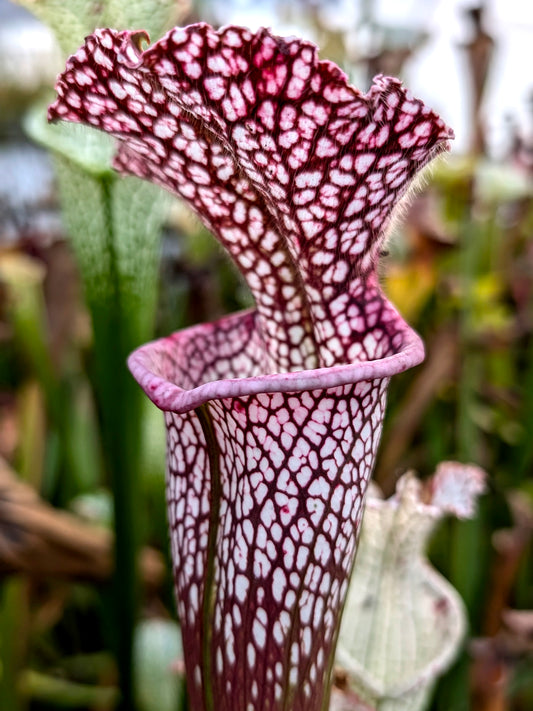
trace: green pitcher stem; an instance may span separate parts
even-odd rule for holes
[[[110,298],[94,322],[98,388],[106,456],[113,494],[115,526],[115,563],[112,604],[117,633],[115,645],[120,681],[121,699],[119,709],[134,709],[133,637],[139,597],[137,567],[137,555],[139,548],[139,480],[140,434],[140,398],[125,366],[125,358],[131,345],[121,293],[115,241],[112,191],[114,178],[103,177],[101,181],[101,200],[106,220],[106,246],[108,254]]]

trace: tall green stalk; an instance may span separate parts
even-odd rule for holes
[[[139,487],[142,442],[141,397],[126,370],[126,357],[136,346],[152,337],[157,288],[157,274],[162,207],[162,192],[152,186],[133,179],[119,179],[110,167],[115,144],[109,138],[90,130],[80,130],[70,126],[47,126],[43,110],[36,110],[28,119],[26,127],[31,136],[51,150],[55,157],[63,213],[83,283],[93,328],[92,380],[100,422],[107,474],[113,490],[115,522],[114,628],[116,632],[115,650],[119,669],[123,709],[134,710],[132,645],[138,593],[136,561],[142,527]],[[39,3],[18,0],[52,29],[65,56],[76,50],[86,36],[96,27],[144,28],[154,41],[177,21],[188,5],[177,0],[76,0],[66,3],[61,0],[43,0]],[[68,424],[70,416],[66,407],[59,407],[58,421]],[[61,398],[48,399],[58,403]]]
[[[481,450],[478,427],[474,420],[475,407],[482,375],[480,358],[472,342],[472,333],[475,327],[474,300],[474,288],[479,274],[481,259],[487,237],[487,226],[483,223],[476,223],[470,218],[466,218],[465,223],[461,256],[462,304],[460,315],[460,331],[462,360],[459,381],[457,419],[457,452],[459,459],[465,462],[477,461]],[[462,596],[471,615],[476,608],[480,577],[480,567],[479,552],[481,548],[482,515],[472,521],[456,522],[452,546],[451,581]]]
[[[514,469],[517,483],[528,479],[530,473],[533,465],[533,439],[529,434],[533,428],[533,333],[530,331],[528,346],[526,350],[526,357],[524,377],[521,386],[521,392],[523,396],[521,414],[520,418],[524,435],[523,435],[521,444],[517,449]],[[533,227],[533,202],[530,207],[527,219],[525,223],[526,227],[526,234],[530,234]],[[530,294],[528,308],[525,313],[533,314],[533,294]]]
[[[464,220],[460,258],[462,303],[459,319],[461,346],[461,367],[458,386],[456,445],[458,459],[466,463],[478,461],[480,449],[479,432],[473,417],[481,374],[479,357],[472,345],[472,333],[474,326],[474,286],[479,273],[480,261],[486,236],[484,223],[476,224],[468,214]],[[480,553],[483,549],[483,514],[481,506],[478,516],[474,520],[452,522],[450,532],[450,561],[449,580],[464,600],[471,623],[479,609],[479,597],[484,562],[480,558]],[[439,709],[450,708],[459,711],[469,711],[469,658],[464,650],[447,677],[445,706],[439,703]]]
[[[139,597],[137,558],[143,527],[141,516],[140,485],[142,396],[126,368],[126,357],[135,346],[151,337],[157,292],[157,275],[162,199],[158,191],[133,179],[120,179],[108,170],[91,174],[61,156],[56,156],[56,162],[63,212],[81,273],[93,327],[93,344],[91,372],[100,422],[106,469],[113,493],[115,525],[115,566],[112,601],[115,637],[113,641],[120,676],[121,708],[131,710],[135,708],[133,685],[133,637]]]
[[[22,711],[26,706],[20,698],[18,692],[19,675],[21,671],[23,654],[21,654],[27,627],[28,594],[27,580],[14,576],[5,579],[0,586],[0,696],[1,708],[12,711]]]

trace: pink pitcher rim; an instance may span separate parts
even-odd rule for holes
[[[212,400],[275,392],[300,392],[320,389],[324,390],[349,384],[386,378],[405,371],[423,361],[425,353],[422,340],[414,330],[401,320],[403,339],[402,346],[397,352],[383,358],[314,369],[289,372],[264,374],[250,377],[221,379],[207,382],[190,389],[184,389],[161,374],[154,361],[154,354],[167,351],[180,346],[177,342],[183,334],[212,324],[198,324],[144,344],[131,353],[127,362],[132,375],[153,403],[163,411],[184,413]],[[224,320],[242,318],[250,315],[251,310],[224,317]]]

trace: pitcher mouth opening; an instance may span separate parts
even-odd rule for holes
[[[237,375],[228,368],[227,378],[221,373],[219,379],[209,378],[197,383],[186,377],[186,370],[180,370],[179,360],[184,360],[182,347],[194,340],[196,350],[203,351],[203,346],[214,348],[210,340],[221,323],[227,329],[245,322],[248,330],[254,319],[256,310],[248,310],[225,317],[214,323],[196,325],[148,343],[135,350],[128,358],[128,366],[133,376],[150,399],[160,410],[182,413],[198,407],[210,400],[239,397],[262,393],[277,392],[300,392],[310,390],[324,390],[358,382],[387,378],[404,371],[421,363],[425,355],[423,342],[416,332],[401,319],[396,323],[401,341],[396,349],[381,357],[308,370],[277,373],[264,373],[250,360],[250,374]],[[225,362],[226,358],[221,354],[220,361]],[[251,340],[253,332],[249,331]]]

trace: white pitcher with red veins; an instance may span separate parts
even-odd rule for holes
[[[462,600],[451,584],[430,565],[425,553],[429,538],[440,520],[447,515],[471,519],[475,514],[476,499],[485,491],[485,472],[478,467],[445,461],[439,465],[433,477],[423,483],[410,472],[398,481],[395,495],[387,500],[383,499],[377,487],[370,487],[363,520],[356,563],[349,589],[337,649],[337,663],[347,674],[350,687],[376,711],[421,711],[426,708],[435,681],[452,663],[459,650],[466,627],[466,617]]]
[[[193,327],[139,348],[129,359],[130,369],[150,399],[165,412],[168,447],[167,496],[178,610],[181,623],[190,706],[196,711],[322,711],[327,708],[335,642],[355,552],[364,494],[374,464],[390,377],[422,361],[423,345],[382,292],[377,275],[379,256],[396,209],[420,169],[447,148],[453,133],[438,116],[407,91],[397,79],[378,76],[367,94],[354,89],[338,66],[318,59],[316,47],[305,41],[231,25],[216,31],[204,23],[173,30],[145,50],[146,33],[97,29],[69,61],[56,86],[58,97],[48,112],[50,119],[86,123],[117,137],[116,169],[158,183],[185,200],[231,255],[250,287],[257,308]]]

